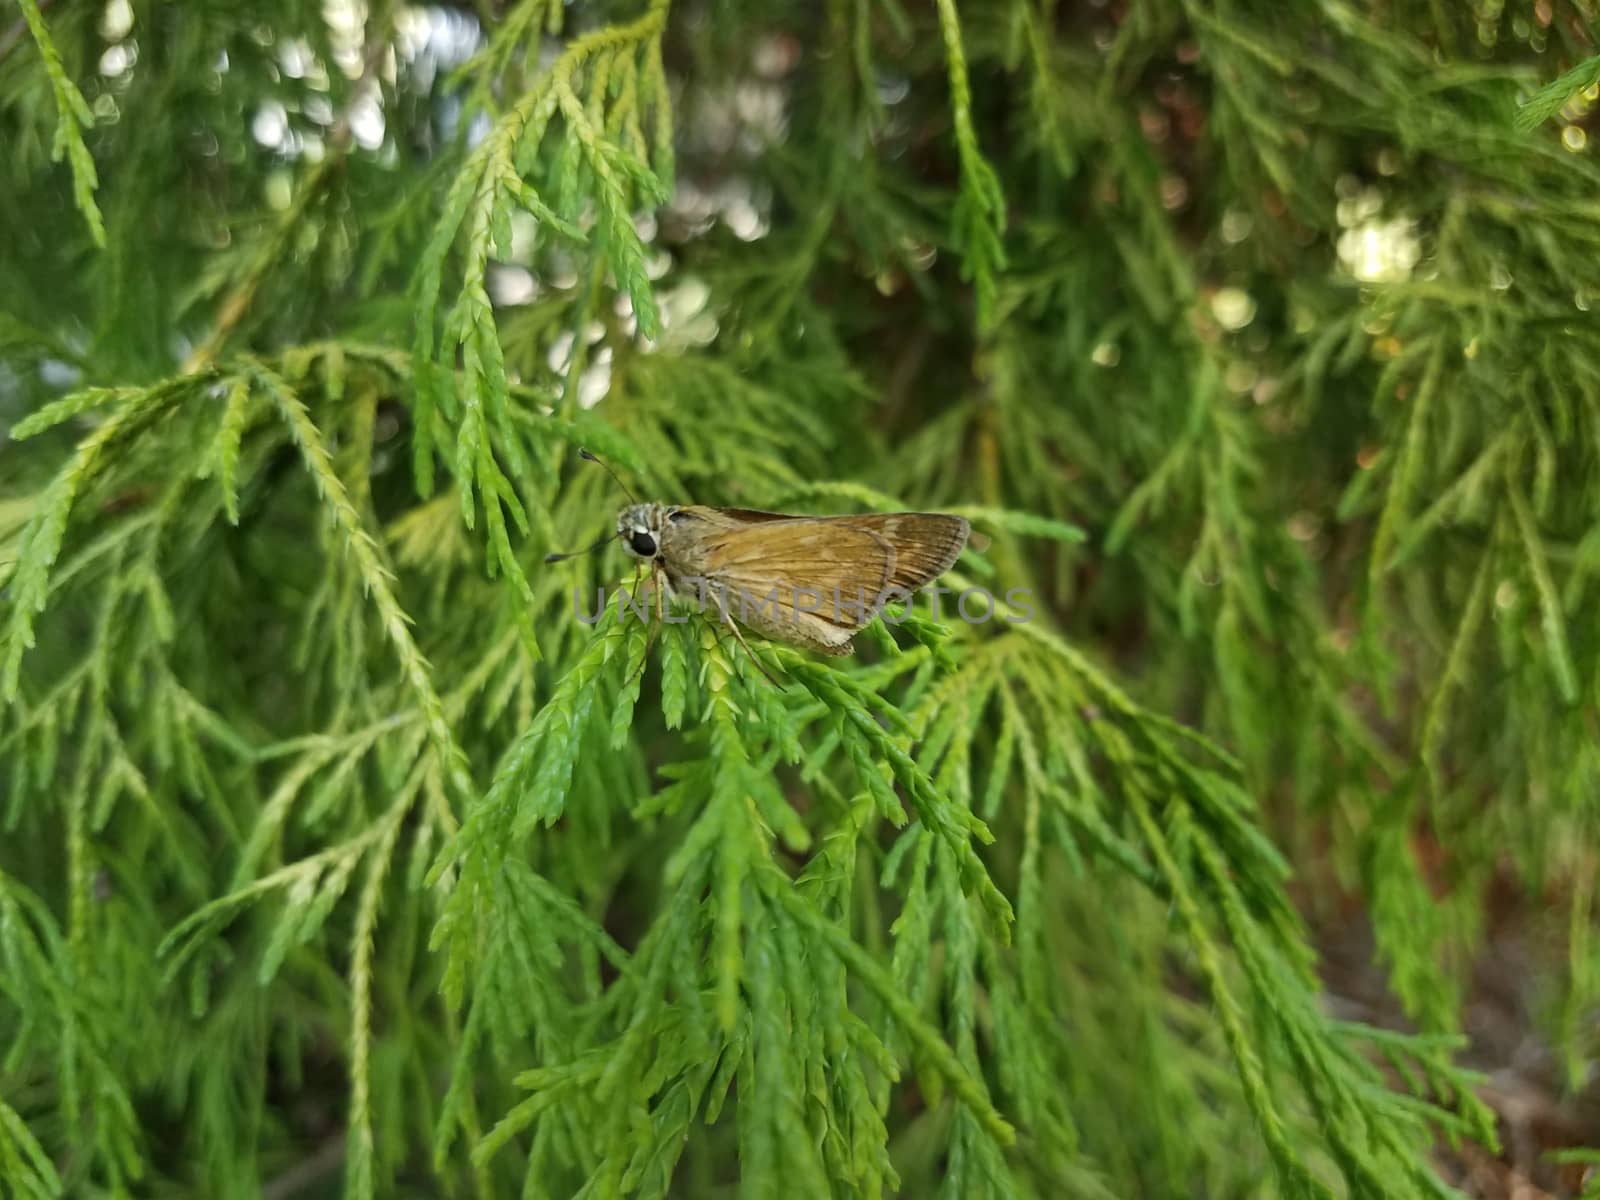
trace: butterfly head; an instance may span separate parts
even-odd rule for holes
[[[619,513],[617,523],[617,534],[629,554],[649,561],[660,554],[660,533],[667,512],[660,504],[634,504],[623,508]]]

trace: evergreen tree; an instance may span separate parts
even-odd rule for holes
[[[1576,1114],[1596,1057],[1595,865],[1600,835],[1600,202],[1586,127],[1600,87],[1593,0],[1096,0],[477,1],[467,5],[17,0],[0,29],[0,711],[0,1195],[1441,1197],[1500,1177],[1575,1195],[1600,1136],[1580,1122],[1542,1146],[1486,1074],[1509,1065],[1468,1017],[1474,962],[1507,974],[1503,928],[1517,930],[1518,1035],[1550,1048],[1549,1105]],[[658,629],[591,598],[630,579],[617,548],[549,567],[541,559],[611,532],[621,495],[575,448],[592,447],[642,498],[824,513],[921,508],[964,514],[984,535],[947,581],[1020,597],[980,624],[927,611],[869,627],[851,659],[732,640],[701,616]],[[1324,953],[1351,923],[1371,931],[1350,971]]]

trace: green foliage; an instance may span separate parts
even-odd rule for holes
[[[341,1172],[343,1195],[1373,1196],[1449,1196],[1448,1147],[1499,1140],[1462,1015],[1493,892],[1538,930],[1538,1027],[1575,1090],[1592,1074],[1600,963],[1594,945],[1600,553],[1595,169],[1579,136],[1595,75],[1576,2],[1533,24],[1494,5],[1133,3],[521,4],[457,9],[128,5],[23,2],[16,36],[0,35],[1,224],[29,231],[0,256],[0,820],[0,1195],[308,1193]],[[1001,596],[982,622],[950,606],[872,625],[846,660],[736,638],[699,614],[643,621],[616,551],[543,565],[611,530],[620,495],[574,448],[594,448],[643,498],[820,512],[938,508],[982,532],[944,582]],[[1320,944],[1349,907],[1370,927],[1394,1011],[1352,1011]]]
[[[1571,68],[1554,80],[1539,89],[1523,103],[1517,117],[1517,124],[1520,129],[1531,130],[1554,116],[1577,95],[1600,81],[1600,56],[1593,56]]]
[[[106,234],[103,218],[96,204],[94,193],[99,181],[94,162],[83,140],[83,130],[93,127],[94,117],[80,90],[68,75],[46,25],[37,0],[18,0],[27,28],[40,54],[59,115],[52,146],[52,158],[58,161],[64,157],[68,160],[73,182],[74,201],[89,227],[95,245],[105,246]]]

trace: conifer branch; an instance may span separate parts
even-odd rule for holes
[[[281,378],[262,365],[255,368],[257,380],[278,408],[339,531],[354,562],[365,591],[372,599],[387,636],[393,646],[408,686],[415,694],[441,773],[460,802],[474,792],[465,755],[456,744],[428,666],[409,631],[410,619],[400,606],[391,586],[392,575],[382,561],[377,545],[363,525],[332,466],[330,454],[303,403]],[[435,816],[444,831],[452,833],[457,823],[449,808],[436,805]]]
[[[955,0],[939,0],[938,10],[949,75],[951,109],[961,170],[960,188],[952,216],[952,239],[964,256],[964,276],[974,282],[978,327],[986,331],[995,318],[996,274],[1005,268],[1006,256],[1002,240],[1006,222],[1005,201],[998,178],[980,150],[971,114],[971,92]]]
[[[1577,64],[1524,100],[1515,118],[1517,129],[1530,132],[1559,112],[1573,96],[1600,82],[1600,55],[1595,55]]]
[[[72,174],[74,201],[89,230],[94,244],[103,249],[106,244],[106,229],[95,196],[99,181],[94,161],[83,139],[83,131],[94,127],[94,117],[80,90],[68,75],[44,21],[40,0],[18,0],[24,22],[41,56],[51,85],[58,117],[51,153],[53,160],[67,159]]]

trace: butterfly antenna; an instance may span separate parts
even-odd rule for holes
[[[592,546],[580,551],[564,553],[554,553],[546,555],[543,561],[547,564],[559,562],[591,553],[601,548],[621,535],[618,531],[603,538]]]
[[[609,474],[632,503],[639,503],[630,491],[610,466],[587,449],[580,446],[578,453],[581,458],[599,465]]]

